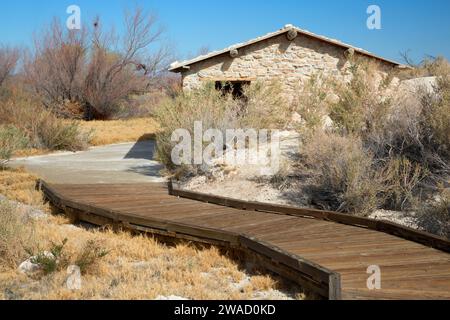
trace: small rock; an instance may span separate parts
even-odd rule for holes
[[[334,123],[332,119],[328,116],[324,116],[322,119],[322,125],[324,130],[329,130],[333,129],[334,125]]]
[[[41,266],[37,264],[32,263],[30,258],[20,264],[18,268],[19,272],[20,272],[29,276],[30,276],[34,275],[42,270]]]
[[[152,264],[148,262],[144,261],[139,261],[141,262],[135,262],[131,263],[131,267],[134,269],[145,269],[149,268]]]
[[[231,288],[237,291],[243,292],[245,288],[246,287],[251,284],[250,277],[246,276],[244,279],[237,283],[232,283],[230,284]]]
[[[339,96],[337,94],[333,93],[329,93],[326,97],[326,102],[329,104],[335,104],[339,102],[340,100]]]
[[[65,224],[61,226],[61,227],[69,229],[70,230],[72,230],[79,231],[83,229],[79,227],[72,224]]]
[[[81,271],[78,265],[70,265],[67,269],[67,274],[69,274],[69,276],[66,281],[66,287],[70,290],[81,290],[82,286]]]
[[[36,256],[33,256],[21,263],[18,268],[19,272],[20,272],[29,276],[32,276],[39,272],[43,269],[41,265],[31,262],[37,258]],[[46,251],[42,254],[46,257],[50,259],[55,259],[55,256],[51,253],[47,251]]]
[[[35,220],[44,219],[48,217],[48,215],[41,210],[30,207],[29,207],[26,213],[26,216],[31,219]]]
[[[293,112],[291,119],[293,123],[301,124],[303,123],[303,119],[299,113],[295,112]]]
[[[434,93],[435,91],[435,87],[437,83],[437,78],[435,77],[418,77],[420,78],[415,78],[407,80],[402,81],[399,90],[406,92],[415,93],[419,90],[426,91],[424,92],[430,93]]]
[[[256,300],[293,300],[293,298],[286,294],[278,290],[270,289],[267,291],[258,291],[254,293],[252,298]]]

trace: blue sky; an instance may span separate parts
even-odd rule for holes
[[[237,42],[241,42],[278,29],[288,23],[293,24],[316,33],[341,40],[394,60],[401,60],[399,52],[410,50],[411,56],[418,61],[426,55],[442,55],[450,59],[450,0],[319,0],[310,1],[302,0],[230,0],[222,1],[200,0],[68,0],[17,0],[13,1],[2,1],[0,5],[0,43],[19,45],[30,45],[33,34],[54,17],[67,20],[66,8],[73,4],[80,6],[83,22],[88,22],[98,13],[106,24],[115,23],[119,32],[124,9],[138,5],[156,12],[165,28],[167,40],[175,46],[179,59],[195,54],[199,48],[206,46],[212,49],[220,49]],[[371,3],[381,7],[382,30],[369,30],[366,26],[367,15],[366,10]]]

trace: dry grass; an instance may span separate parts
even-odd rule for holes
[[[50,242],[61,243],[64,239],[68,239],[65,249],[65,259],[75,262],[88,242],[101,243],[102,248],[109,253],[101,259],[82,276],[82,289],[78,291],[69,290],[64,285],[67,275],[65,268],[33,280],[22,275],[11,268],[0,274],[0,298],[33,299],[153,299],[160,295],[166,296],[175,295],[193,299],[252,299],[255,293],[280,287],[280,281],[266,275],[255,275],[250,278],[250,283],[242,289],[232,286],[248,276],[237,264],[219,252],[217,248],[199,248],[186,244],[181,244],[174,247],[168,247],[147,236],[133,236],[129,233],[115,233],[109,230],[101,230],[90,231],[70,226],[68,221],[56,216],[46,221],[37,221],[36,226],[37,238],[41,239],[40,247],[48,248]]]
[[[21,149],[56,150],[63,150],[76,151],[85,149],[88,146],[90,137],[88,133],[80,129],[76,122],[72,121],[66,121],[57,117],[42,106],[36,102],[36,98],[25,90],[18,88],[13,90],[7,98],[0,100],[0,124],[4,125],[13,126],[21,132],[15,136],[24,135],[27,139],[27,143],[22,146]]]
[[[151,118],[136,118],[136,119],[102,121],[92,121],[88,122],[84,121],[78,121],[79,126],[86,131],[92,131],[92,136],[91,145],[96,146],[127,142],[134,142],[143,139],[152,139],[159,129],[159,126],[155,119]]]
[[[256,270],[249,276],[239,263],[231,259],[214,247],[202,248],[187,244],[181,244],[170,247],[144,235],[133,235],[128,232],[117,233],[110,230],[88,229],[73,226],[69,218],[61,215],[55,216],[50,215],[45,219],[34,220],[20,218],[21,211],[2,202],[2,217],[0,231],[4,230],[3,244],[0,248],[5,259],[0,259],[0,299],[153,299],[160,295],[166,296],[175,295],[193,299],[252,299],[258,292],[273,289],[285,289],[301,300],[305,297],[296,286],[288,285],[279,278],[267,275]],[[8,198],[37,206],[49,213],[49,208],[43,205],[41,194],[34,190],[35,177],[22,170],[0,170],[0,194],[5,194]],[[51,250],[52,246],[63,243],[64,239],[68,239],[62,253],[61,264],[51,273],[31,278],[19,273],[16,267],[30,255],[25,252],[32,250],[33,254]],[[68,276],[66,270],[68,264],[83,263],[82,290],[76,291],[66,289],[65,282]],[[236,285],[244,279],[249,279],[243,288]]]
[[[134,119],[101,121],[89,121],[77,120],[75,122],[83,132],[90,134],[90,140],[89,144],[92,146],[99,146],[119,143],[132,142],[142,140],[153,139],[155,135],[159,130],[159,126],[156,120],[152,118],[132,118]],[[53,152],[49,149],[39,148],[26,148],[14,152],[14,157],[24,157],[44,155]]]
[[[11,202],[0,200],[0,269],[6,268],[14,268],[17,262],[18,262],[25,258],[26,248],[30,248],[35,243],[34,232],[35,229],[33,224],[29,221],[25,221],[26,219],[21,215],[17,213],[17,209]]]
[[[3,195],[12,200],[20,202],[25,204],[37,206],[42,206],[43,202],[43,198],[41,193],[35,189],[37,177],[27,172],[23,169],[5,169],[0,171],[0,194]]]

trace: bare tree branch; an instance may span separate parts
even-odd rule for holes
[[[3,47],[0,47],[0,87],[2,86],[5,81],[14,71],[16,67],[20,57],[20,53],[18,49],[16,48],[10,48],[5,46],[1,46]]]
[[[147,91],[153,80],[168,64],[168,59],[171,55],[171,47],[159,44],[163,31],[159,26],[155,15],[144,13],[142,9],[137,8],[132,14],[126,12],[124,17],[125,31],[122,37],[118,36],[113,30],[105,31],[99,17],[93,20],[92,27],[76,32],[69,31],[56,22],[51,27],[44,35],[37,39],[35,46],[35,55],[27,66],[30,81],[33,85],[36,91],[41,92],[45,99],[45,104],[51,106],[61,114],[66,114],[65,101],[78,102],[85,111],[87,120],[93,117],[108,118],[132,94],[141,93]]]

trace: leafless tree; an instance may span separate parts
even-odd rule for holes
[[[20,53],[18,49],[16,48],[12,48],[4,46],[0,46],[0,87],[2,86],[5,81],[14,71],[16,67],[20,57]]]
[[[408,66],[412,67],[416,67],[417,65],[410,56],[410,51],[412,50],[406,50],[408,51],[401,52],[399,53],[403,60]]]
[[[209,46],[207,45],[200,47],[197,53],[198,56],[202,55],[206,55],[207,54],[211,51]]]
[[[139,7],[132,13],[125,13],[125,32],[124,36],[118,36],[115,32],[104,29],[99,18],[94,19],[92,27],[77,31],[65,30],[60,24],[54,23],[48,32],[37,40],[35,55],[28,67],[29,79],[35,89],[45,98],[44,103],[48,106],[57,110],[60,114],[67,115],[66,101],[75,102],[79,104],[83,111],[85,119],[101,118],[105,119],[111,117],[118,108],[125,103],[131,95],[141,93],[148,89],[151,82],[165,65],[170,54],[170,48],[157,43],[161,38],[163,30],[159,28],[156,16],[144,13]]]
[[[139,8],[133,14],[125,13],[125,34],[122,41],[111,32],[105,33],[99,20],[94,23],[92,55],[88,69],[85,85],[86,98],[89,112],[87,118],[94,116],[99,117],[108,117],[113,108],[118,106],[120,102],[131,94],[141,93],[148,88],[149,80],[154,78],[170,53],[165,46],[161,46],[153,52],[149,52],[150,46],[160,40],[163,30],[157,27],[157,18],[153,15],[147,15]],[[114,55],[110,48],[117,48]]]
[[[61,115],[70,117],[70,113],[63,107],[66,101],[74,102],[80,100],[82,96],[83,70],[87,52],[87,33],[83,31],[66,30],[59,22],[55,20],[48,29],[39,37],[35,38],[35,56],[25,62],[25,71],[26,77],[36,91],[42,98],[44,105]]]

